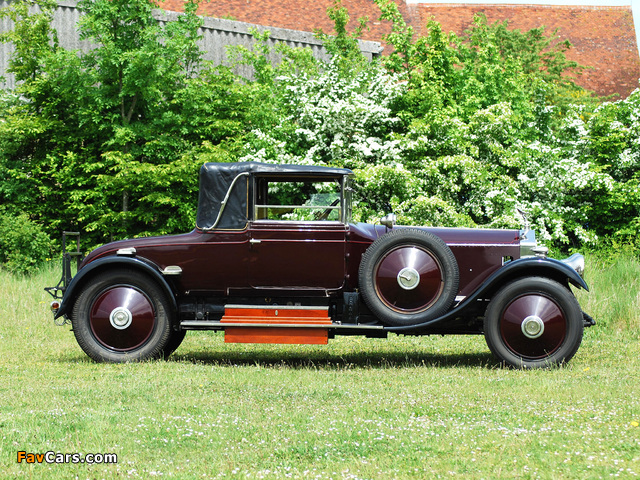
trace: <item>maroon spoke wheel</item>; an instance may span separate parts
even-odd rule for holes
[[[489,304],[484,321],[485,338],[490,349],[497,358],[504,363],[517,367],[533,368],[554,366],[566,362],[575,354],[581,343],[583,331],[583,316],[577,301],[569,289],[556,281],[546,278],[535,277],[518,280],[498,292]]]
[[[445,313],[453,302],[458,290],[459,276],[456,259],[447,245],[438,237],[428,232],[415,229],[396,229],[377,239],[368,249],[363,256],[359,272],[360,290],[369,309],[384,323],[397,326],[412,325],[431,320]]]
[[[80,347],[94,360],[115,362],[140,361],[168,355],[167,350],[171,336],[170,308],[165,294],[157,284],[140,272],[119,270],[105,272],[95,277],[80,294],[73,309],[72,320],[73,329]]]

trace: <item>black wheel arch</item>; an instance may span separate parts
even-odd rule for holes
[[[93,261],[79,270],[68,286],[65,292],[59,309],[54,318],[67,316],[71,313],[76,300],[82,291],[82,287],[93,277],[105,271],[123,267],[140,271],[148,276],[157,283],[171,303],[172,313],[172,317],[176,319],[177,305],[176,296],[174,290],[164,276],[160,273],[160,269],[154,264],[146,259],[116,256],[109,256]]]
[[[543,257],[526,257],[508,263],[494,273],[466,299],[471,298],[475,299],[480,298],[490,298],[505,285],[523,278],[532,277],[539,277],[548,278],[557,282],[568,288],[570,284],[577,288],[582,289],[588,292],[589,288],[585,281],[573,268],[559,260]]]

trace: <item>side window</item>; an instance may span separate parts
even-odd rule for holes
[[[259,220],[294,221],[342,221],[341,192],[341,185],[338,179],[316,180],[304,180],[300,179],[284,181],[266,178],[257,178],[256,183],[254,219]]]

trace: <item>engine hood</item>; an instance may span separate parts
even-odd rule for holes
[[[438,236],[450,246],[465,245],[463,246],[480,245],[518,245],[520,241],[520,230],[465,228],[420,227],[412,226],[394,226],[393,229],[409,228],[427,231]],[[376,225],[361,223],[350,225],[350,230],[356,237],[373,241],[386,233],[389,229],[381,225]]]

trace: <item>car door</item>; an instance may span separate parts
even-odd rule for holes
[[[249,278],[252,288],[284,288],[294,290],[336,290],[343,286],[345,278],[345,248],[346,230],[345,225],[339,222],[319,222],[312,224],[292,222],[256,221],[251,225]]]
[[[345,281],[345,246],[347,229],[342,220],[340,194],[341,184],[338,179],[316,179],[312,181],[258,179],[255,186],[254,215],[250,227],[249,283],[254,289],[273,289],[329,291],[342,288]]]

